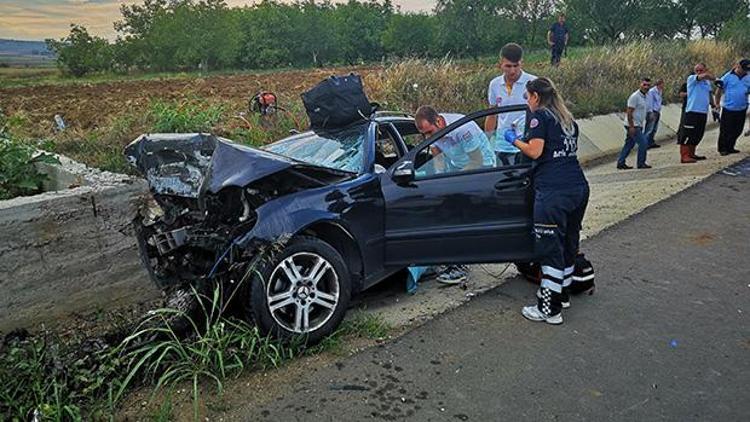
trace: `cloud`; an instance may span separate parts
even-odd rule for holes
[[[142,3],[142,0],[1,0],[0,5],[0,38],[7,38],[31,40],[42,40],[48,38],[61,38],[68,35],[71,23],[82,24],[93,34],[113,40],[117,37],[112,24],[121,18],[119,11],[122,4]],[[400,6],[402,11],[424,11],[433,9],[436,0],[395,0],[394,4]],[[227,0],[227,5],[234,6],[252,5],[255,1],[249,0]]]

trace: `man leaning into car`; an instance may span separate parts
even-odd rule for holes
[[[453,130],[434,142],[430,147],[430,152],[433,158],[433,165],[435,173],[446,173],[467,171],[484,167],[495,167],[495,156],[487,137],[478,125],[473,121],[469,121]],[[426,138],[432,136],[449,125],[461,119],[465,115],[450,113],[438,113],[432,106],[422,106],[417,111],[415,117],[415,124],[419,132]],[[460,284],[467,279],[468,268],[464,265],[451,265],[442,269],[436,279],[439,283],[448,284]]]
[[[466,171],[483,167],[495,167],[495,157],[487,137],[478,125],[474,122],[470,121],[450,132],[432,144],[430,148],[434,163],[435,171],[441,173]],[[420,133],[427,138],[453,123],[464,117],[464,115],[455,113],[438,113],[432,106],[422,106],[417,111],[415,118],[415,124]]]

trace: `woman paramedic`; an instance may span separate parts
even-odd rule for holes
[[[553,83],[548,78],[539,78],[527,83],[529,113],[524,138],[513,129],[505,130],[504,140],[520,149],[522,153],[532,159],[535,195],[534,204],[534,230],[542,274],[542,279],[537,295],[537,304],[524,307],[521,314],[528,320],[553,324],[562,324],[562,308],[570,307],[569,292],[573,276],[575,260],[579,245],[581,225],[589,198],[589,187],[576,155],[579,130]]]

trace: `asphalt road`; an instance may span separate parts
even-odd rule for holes
[[[384,346],[373,348],[305,377],[274,401],[232,412],[245,420],[294,420],[337,421],[405,419],[423,421],[473,420],[478,421],[614,420],[727,421],[749,420],[750,408],[750,161],[745,160],[732,177],[721,173],[587,240],[583,247],[595,265],[598,289],[594,296],[574,297],[562,326],[529,323],[520,316],[520,307],[533,301],[535,286],[518,278]]]

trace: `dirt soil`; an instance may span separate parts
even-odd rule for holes
[[[330,75],[354,72],[364,76],[379,68],[371,66],[358,67],[307,69],[282,72],[210,76],[206,78],[196,77],[132,81],[121,81],[91,84],[74,84],[38,86],[0,89],[0,107],[9,115],[22,113],[31,121],[51,128],[53,115],[60,114],[76,129],[92,129],[105,124],[110,117],[125,111],[134,111],[147,105],[151,99],[172,100],[193,97],[208,100],[214,99],[236,104],[240,109],[244,109],[249,98],[261,89],[273,91],[280,96],[280,105],[297,100],[301,93]]]

